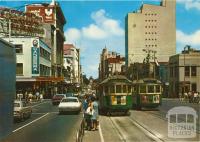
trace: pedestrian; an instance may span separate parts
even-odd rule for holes
[[[90,131],[92,127],[91,120],[91,118],[93,114],[93,110],[91,101],[88,102],[88,107],[85,113],[85,118],[87,125],[87,130],[89,130]]]
[[[93,97],[92,99],[92,103],[93,113],[91,118],[92,124],[92,130],[99,130],[97,129],[98,123],[98,113],[99,115],[98,110],[98,105],[96,97]]]

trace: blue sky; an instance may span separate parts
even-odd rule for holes
[[[64,28],[67,43],[72,43],[81,50],[81,62],[84,73],[88,76],[98,77],[98,71],[99,57],[102,50],[105,46],[109,49],[107,50],[115,51],[123,55],[125,54],[124,39],[124,31],[125,17],[127,13],[137,10],[141,6],[142,2],[141,0],[137,0],[119,1],[109,0],[111,1],[59,1],[60,5],[67,20],[67,23]],[[176,26],[177,48],[177,53],[179,53],[184,47],[187,44],[191,45],[192,47],[200,50],[200,0],[177,0],[176,13]],[[50,2],[48,1],[40,1],[36,0],[34,1],[0,1],[0,6],[16,7],[21,6],[25,4],[43,2]],[[144,3],[153,4],[159,4],[160,0],[143,0]]]

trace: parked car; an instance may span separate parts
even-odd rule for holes
[[[76,97],[65,97],[67,98],[63,98],[58,107],[59,111],[59,113],[68,112],[75,112],[79,113],[81,111],[81,107],[82,105],[78,98]]]
[[[26,102],[25,101],[15,100],[14,103],[14,119],[18,119],[23,120],[26,118],[29,118],[30,117],[32,113],[32,109],[31,106],[27,106]]]
[[[52,104],[54,105],[58,105],[64,97],[65,98],[66,98],[66,94],[57,94],[53,96],[52,99]]]

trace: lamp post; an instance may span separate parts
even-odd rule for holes
[[[184,59],[184,77],[183,88],[184,94],[186,92],[186,88],[185,77],[185,69],[186,71],[185,64],[185,59],[186,49],[187,47],[189,51],[190,45],[186,45],[184,48],[184,53],[183,51]]]

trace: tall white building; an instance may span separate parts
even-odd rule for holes
[[[138,11],[132,12],[133,13],[128,13],[126,18],[125,37],[125,49],[126,63],[128,66],[132,63],[137,62],[141,63],[144,59],[146,56],[145,50],[148,51],[152,51],[152,52],[157,58],[158,62],[168,62],[170,56],[174,55],[176,52],[176,20],[175,16],[176,6],[176,1],[174,0],[161,0],[163,1],[159,5],[143,4]]]
[[[64,67],[66,70],[66,72],[64,74],[65,80],[69,83],[80,83],[80,72],[81,74],[80,67],[80,50],[76,48],[73,44],[64,44]]]

